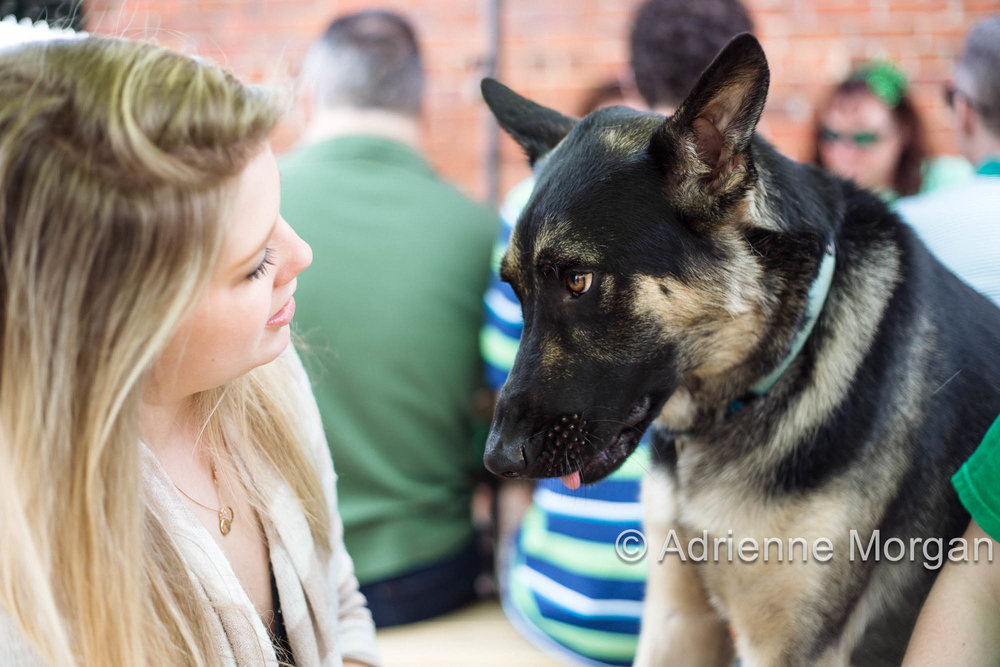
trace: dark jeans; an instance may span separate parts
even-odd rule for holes
[[[470,542],[457,553],[434,563],[395,577],[367,584],[360,587],[361,592],[366,596],[376,627],[381,628],[412,623],[441,615],[465,605],[475,599],[475,581],[481,570],[480,558],[475,542]]]

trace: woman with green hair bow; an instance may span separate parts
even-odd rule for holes
[[[907,76],[897,67],[886,60],[872,60],[854,69],[847,78],[835,86],[827,100],[819,108],[816,116],[814,162],[834,173],[876,192],[888,202],[967,178],[971,173],[971,167],[958,157],[929,158],[921,121],[910,97]]]

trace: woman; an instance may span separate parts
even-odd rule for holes
[[[878,193],[888,202],[960,180],[971,175],[971,167],[958,157],[928,159],[921,121],[909,96],[907,79],[899,69],[886,61],[874,61],[858,68],[849,77],[834,88],[828,100],[819,109],[815,126],[815,149],[813,161],[832,172]]]
[[[296,275],[310,263],[310,251],[278,214],[278,175],[267,141],[281,110],[265,92],[243,85],[222,70],[146,44],[90,38],[22,47],[0,56],[0,287],[3,324],[0,333],[0,508],[0,664],[166,665],[339,664],[341,657],[375,665],[373,627],[341,540],[330,461],[304,372],[288,345]]]

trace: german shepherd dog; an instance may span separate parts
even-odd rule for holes
[[[527,100],[493,80],[483,80],[483,95],[500,124],[525,149],[537,182],[513,234],[500,271],[523,305],[524,330],[516,360],[498,401],[484,459],[488,469],[505,477],[561,477],[570,488],[602,479],[624,462],[650,424],[656,464],[643,487],[650,569],[637,665],[730,664],[736,654],[744,665],[898,665],[921,605],[937,573],[918,548],[934,537],[947,551],[969,522],[948,480],[1000,413],[1000,310],[945,269],[877,197],[814,167],[787,160],[754,134],[770,82],[766,58],[756,38],[741,34],[720,52],[674,115],[666,118],[621,107],[599,110],[578,121]],[[693,542],[703,537],[768,546],[771,560],[698,556]],[[659,547],[673,534],[689,558]],[[893,538],[901,540],[908,554],[877,550]],[[823,545],[823,552],[802,554],[802,542]],[[775,537],[793,549],[779,560]]]

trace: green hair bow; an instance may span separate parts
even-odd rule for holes
[[[848,79],[852,81],[864,81],[869,91],[879,99],[891,109],[895,109],[899,104],[908,87],[908,81],[906,75],[896,66],[885,60],[876,60],[865,64],[856,69]]]

